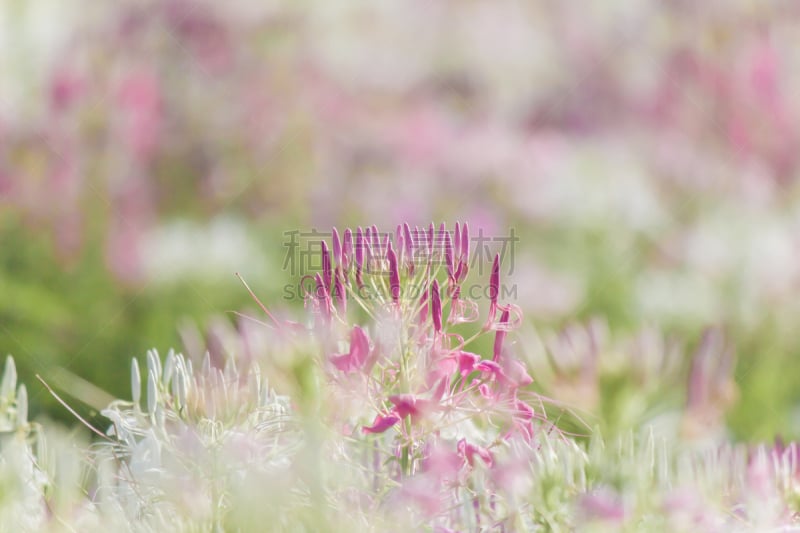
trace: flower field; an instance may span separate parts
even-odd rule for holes
[[[500,0],[382,1],[124,0],[107,4],[75,0],[5,1],[0,7],[0,354],[7,356],[0,383],[0,532],[37,531],[800,531],[800,237],[800,106],[793,95],[800,94],[800,10],[793,2],[611,0],[594,3]]]

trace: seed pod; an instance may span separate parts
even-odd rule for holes
[[[0,397],[5,398],[11,398],[16,387],[17,375],[15,364],[13,357],[9,355],[6,360],[2,381],[0,385]]]
[[[178,386],[177,393],[177,402],[180,409],[186,406],[187,396],[188,382],[188,378],[185,372],[180,372],[177,377]]]
[[[165,386],[169,385],[173,375],[175,366],[175,353],[173,349],[170,349],[165,360],[164,364],[163,375],[162,380]]]
[[[156,376],[160,376],[162,373],[161,364],[159,356],[157,350],[152,349],[147,351],[148,372],[152,371]]]
[[[141,376],[139,367],[138,362],[136,358],[132,358],[131,367],[131,385],[132,399],[134,404],[139,405],[141,394]]]
[[[211,362],[210,355],[209,351],[206,351],[203,358],[202,367],[202,377],[206,378],[210,375],[211,371]]]
[[[170,391],[172,396],[173,402],[177,402],[179,391],[178,392],[181,371],[177,367],[175,373],[170,385]],[[180,405],[177,406],[180,407]]]
[[[147,406],[148,414],[154,414],[158,402],[157,379],[155,373],[151,371],[148,372],[147,397]]]
[[[16,419],[17,427],[21,427],[27,425],[28,409],[28,399],[27,390],[24,384],[21,384],[17,390],[16,401]]]

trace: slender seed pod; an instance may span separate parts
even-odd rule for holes
[[[131,387],[132,397],[133,403],[138,406],[140,401],[141,395],[141,376],[138,361],[136,358],[132,358],[131,367]]]

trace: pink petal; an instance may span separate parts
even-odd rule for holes
[[[528,374],[527,370],[523,363],[515,359],[507,361],[505,368],[505,374],[512,382],[514,386],[519,387],[526,386],[532,383],[533,381],[532,377]]]
[[[351,345],[350,352],[355,362],[360,366],[366,362],[369,354],[369,341],[367,336],[363,329],[358,326],[354,326],[351,332],[350,341]]]
[[[350,346],[347,354],[338,354],[330,357],[331,363],[339,370],[345,372],[352,372],[360,370],[367,370],[366,365],[369,354],[369,341],[363,329],[358,326],[354,326],[350,335]]]
[[[460,351],[457,357],[458,359],[459,369],[462,375],[466,375],[474,371],[476,366],[480,360],[480,356],[476,354],[470,352]]]
[[[491,374],[494,376],[503,376],[503,371],[501,366],[497,362],[493,361],[486,360],[482,360],[475,368],[480,371],[486,373]]]
[[[362,427],[362,432],[375,434],[384,432],[393,426],[401,420],[398,416],[391,414],[385,416],[377,415],[371,427],[366,426]]]
[[[416,398],[410,394],[401,394],[399,395],[393,395],[389,397],[389,401],[395,406],[395,411],[401,419],[411,415],[415,415],[419,413],[416,407]]]

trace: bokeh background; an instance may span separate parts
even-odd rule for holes
[[[661,338],[680,338],[690,354],[708,325],[722,330],[737,354],[726,424],[734,437],[744,441],[800,436],[800,204],[798,196],[800,115],[800,4],[790,1],[607,0],[599,3],[534,0],[279,1],[125,0],[104,3],[81,0],[1,0],[0,7],[0,354],[14,353],[23,380],[32,385],[38,372],[82,412],[104,403],[110,395],[128,396],[129,359],[152,347],[210,347],[238,321],[232,311],[256,308],[233,272],[240,272],[269,307],[302,313],[302,299],[286,297],[284,285],[298,281],[286,266],[287,232],[352,225],[466,221],[490,235],[519,235],[510,275],[530,331],[553,331],[594,319],[605,323],[613,336],[653,328]],[[33,409],[64,420],[71,417],[41,388],[31,387]]]

